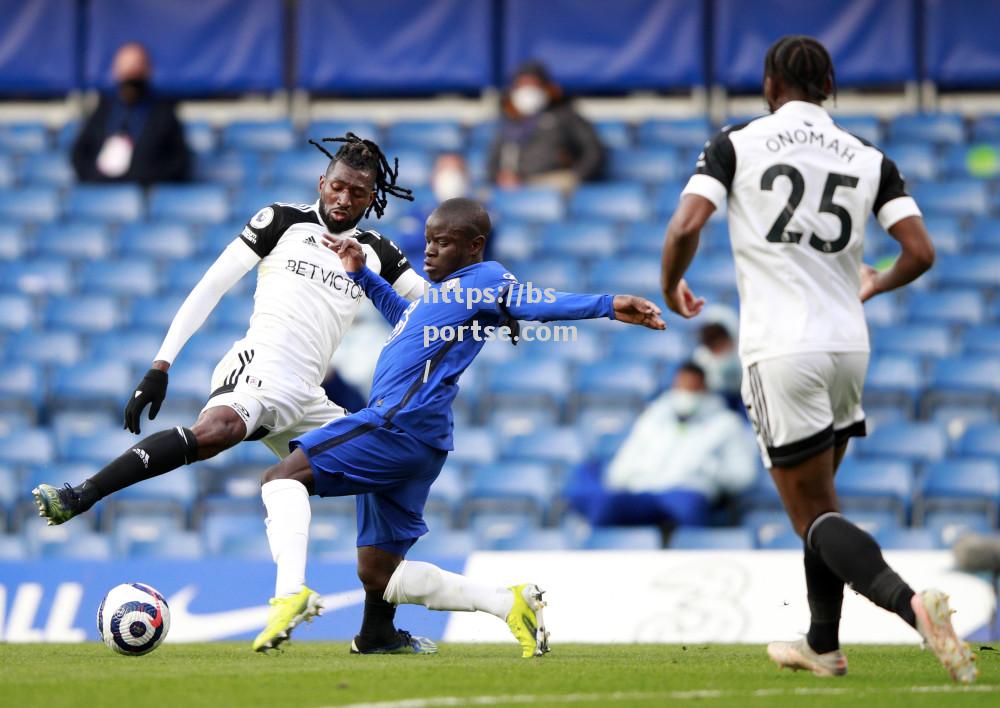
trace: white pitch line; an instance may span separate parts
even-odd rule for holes
[[[600,693],[490,695],[472,696],[445,696],[347,704],[340,708],[440,708],[511,704],[531,704],[542,701],[550,703],[581,703],[634,701],[695,700],[729,697],[763,698],[785,696],[828,696],[876,694],[881,693],[990,693],[1000,691],[1000,685],[959,686],[955,685],[932,685],[881,689],[877,688],[863,688],[809,687],[758,689],[753,691],[699,690],[654,692],[622,692]]]

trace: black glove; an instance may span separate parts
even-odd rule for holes
[[[124,416],[124,427],[136,435],[140,433],[140,421],[143,409],[150,403],[149,420],[155,419],[166,396],[168,377],[167,373],[158,369],[151,368],[145,375],[125,407]]]

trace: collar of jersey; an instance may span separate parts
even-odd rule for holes
[[[826,123],[833,123],[832,119],[823,107],[815,104],[803,101],[789,101],[781,106],[775,113],[782,115],[794,115],[805,119],[815,123],[825,122]]]
[[[442,280],[431,284],[433,286],[441,286],[446,282],[456,278],[458,278],[468,274],[473,269],[484,264],[485,262],[474,263],[457,270],[445,276]]]

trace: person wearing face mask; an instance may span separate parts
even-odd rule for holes
[[[724,398],[729,408],[745,416],[745,409],[741,396],[742,370],[735,339],[738,329],[738,315],[729,308],[724,306],[707,307],[705,311],[706,322],[698,331],[699,344],[692,354],[691,359],[705,371],[708,389]]]
[[[601,465],[585,464],[576,471],[565,493],[570,506],[584,515],[594,525],[659,525],[666,535],[678,526],[702,526],[708,524],[711,507],[724,495],[736,494],[750,486],[756,476],[754,440],[748,426],[741,417],[726,408],[724,401],[707,389],[705,372],[693,362],[686,362],[678,369],[671,388],[652,401],[637,419],[625,440],[604,470]]]
[[[489,176],[494,183],[503,188],[514,188],[524,185],[552,186],[569,193],[581,182],[600,179],[605,164],[605,151],[593,126],[575,111],[557,84],[552,81],[545,66],[538,62],[528,62],[518,69],[502,102],[503,119],[491,148],[489,163]]]
[[[84,182],[136,182],[144,185],[160,182],[186,181],[189,176],[191,159],[174,103],[156,96],[151,87],[150,78],[152,71],[149,55],[142,45],[132,42],[119,47],[114,57],[112,67],[115,90],[102,96],[95,111],[87,118],[73,146],[72,160],[78,179]]]

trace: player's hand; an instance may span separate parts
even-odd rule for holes
[[[879,293],[877,286],[878,271],[872,266],[862,263],[860,267],[860,283],[859,296],[862,303]]]
[[[695,297],[685,280],[681,279],[675,289],[671,292],[665,293],[665,301],[669,309],[685,318],[692,318],[699,314],[706,302],[705,298],[699,298]]]
[[[642,325],[652,329],[664,330],[667,326],[660,316],[661,312],[660,308],[652,302],[641,297],[629,295],[615,295],[613,301],[613,305],[616,319],[626,323]]]
[[[322,240],[324,246],[335,252],[340,256],[346,271],[350,273],[355,273],[361,271],[366,262],[366,256],[362,248],[360,243],[353,239],[341,237],[337,237],[329,234],[323,234]]]
[[[152,367],[145,375],[133,393],[125,408],[124,415],[124,427],[134,434],[140,434],[140,421],[142,413],[147,404],[150,404],[149,420],[155,419],[165,398],[168,381],[168,376],[166,372]]]

